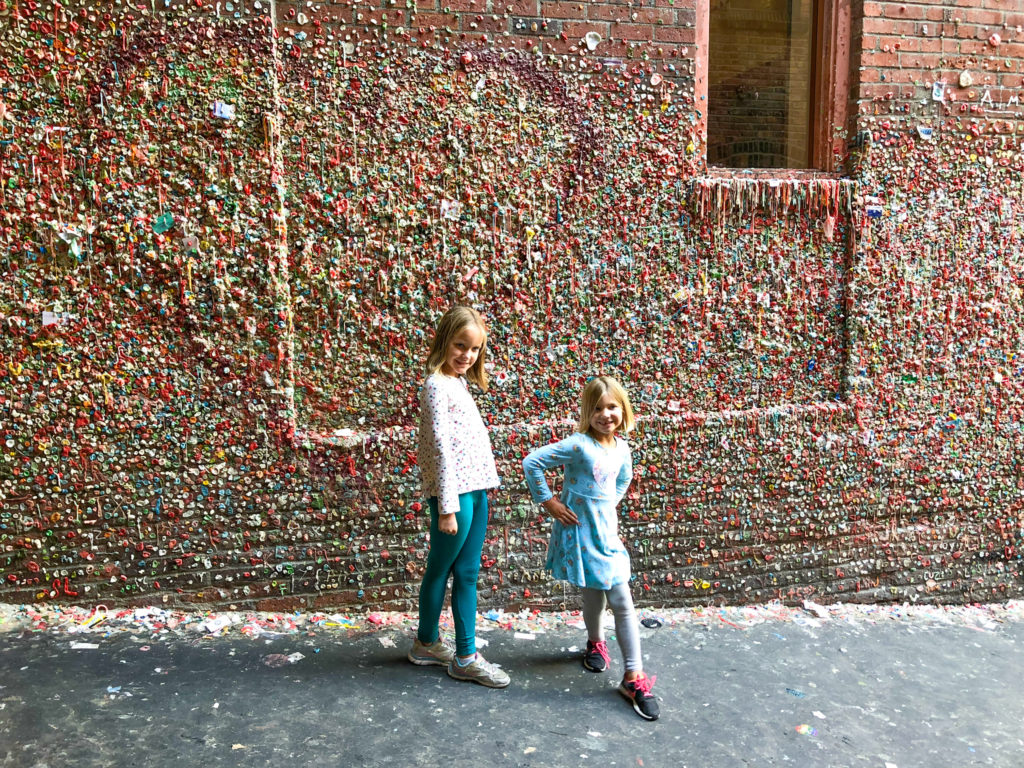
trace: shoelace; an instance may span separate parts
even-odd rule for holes
[[[606,664],[610,664],[610,657],[606,643],[603,641],[599,641],[591,643],[592,649],[598,653],[602,657]]]
[[[637,693],[641,693],[647,696],[651,696],[651,690],[656,680],[656,676],[652,677],[647,677],[646,675],[633,681],[634,688]]]
[[[495,665],[487,661],[478,653],[475,661],[483,669],[489,674],[494,674],[498,668]]]

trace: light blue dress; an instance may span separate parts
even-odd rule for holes
[[[631,572],[629,556],[618,534],[617,505],[625,494],[633,477],[631,453],[627,443],[617,437],[613,447],[606,448],[589,435],[577,432],[562,441],[534,450],[523,460],[523,467],[532,500],[539,504],[551,499],[553,495],[544,477],[544,470],[564,466],[564,480],[560,500],[576,514],[580,524],[566,526],[553,519],[546,566],[555,578],[565,580],[577,586],[605,590],[629,581]]]

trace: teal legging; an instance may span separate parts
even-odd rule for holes
[[[451,602],[456,634],[456,651],[459,656],[471,656],[476,652],[475,631],[477,608],[477,581],[488,518],[487,496],[485,489],[459,494],[459,510],[456,514],[457,532],[454,536],[442,533],[438,530],[438,509],[437,498],[428,499],[431,514],[430,537],[430,548],[419,597],[419,616],[418,639],[428,645],[439,638],[439,619],[445,597],[448,575],[453,576]]]

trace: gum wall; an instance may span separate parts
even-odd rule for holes
[[[621,532],[632,556],[639,604],[683,606],[770,601],[975,602],[1020,597],[1024,482],[1024,266],[1022,262],[1024,14],[1012,0],[836,3],[850,14],[849,126],[833,138],[841,174],[715,172],[709,170],[698,39],[703,16],[696,0],[623,3],[457,0],[315,3],[149,0],[90,4],[0,0],[0,602],[411,609],[428,544],[414,458],[417,391],[433,325],[453,301],[473,303],[489,320],[493,388],[478,396],[502,473],[481,570],[481,606],[573,607],[575,598],[543,573],[547,526],[529,501],[518,463],[527,451],[571,430],[580,384],[599,371],[621,377],[641,419],[631,438],[637,478],[621,508]]]

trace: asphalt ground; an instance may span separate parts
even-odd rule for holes
[[[586,638],[579,615],[526,613],[481,615],[477,626],[483,654],[512,675],[512,686],[499,691],[449,679],[441,667],[416,667],[405,661],[415,618],[404,614],[223,614],[0,606],[0,766],[21,768],[169,766],[595,766],[696,767],[767,766],[900,768],[962,766],[1024,767],[1024,603],[989,606],[761,606],[641,612],[645,667],[656,679],[663,716],[656,722],[642,721],[615,689],[622,672],[621,656],[611,637],[612,667],[606,675],[586,672],[578,660]]]

